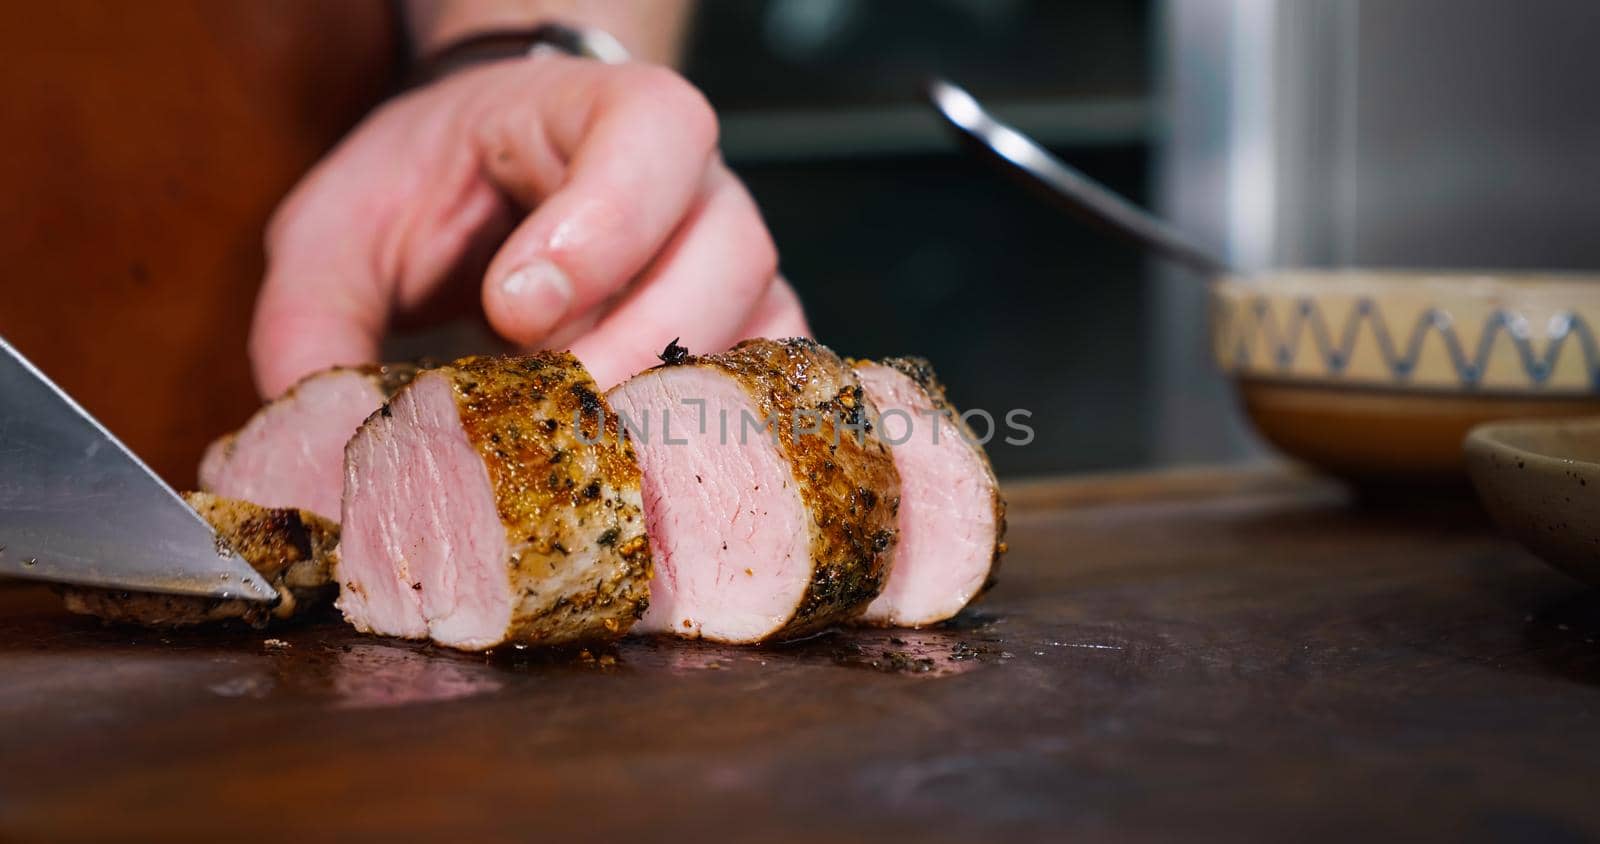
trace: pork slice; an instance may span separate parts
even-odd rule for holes
[[[199,471],[200,488],[217,495],[254,502],[269,507],[288,507],[311,511],[331,520],[338,520],[342,490],[344,446],[364,419],[414,376],[418,368],[403,363],[383,366],[333,368],[306,377],[279,398],[265,405],[240,429],[213,442],[204,455]]]
[[[182,626],[238,619],[260,628],[273,619],[285,619],[323,606],[332,595],[331,564],[340,531],[337,525],[310,512],[288,508],[269,508],[243,501],[220,498],[206,493],[184,492],[183,499],[213,526],[219,538],[255,569],[278,593],[281,599],[275,607],[258,602],[67,586],[60,589],[68,611],[97,616],[108,621],[160,627]]]
[[[620,637],[647,604],[651,557],[640,502],[640,477],[631,445],[620,434],[590,376],[570,353],[540,353],[515,357],[471,357],[422,373],[362,425],[346,448],[342,539],[338,569],[339,607],[355,628],[382,635],[422,638],[462,650],[484,650],[506,643],[555,644]]]
[[[801,636],[853,618],[879,593],[887,574],[894,542],[899,480],[888,450],[869,434],[859,438],[841,426],[859,423],[873,411],[854,373],[833,352],[809,340],[749,340],[722,354],[691,358],[674,344],[662,358],[671,362],[638,375],[615,388],[609,396],[637,450],[644,479],[645,514],[656,566],[651,603],[636,631],[748,644]]]
[[[948,399],[929,362],[919,358],[889,358],[880,362],[860,361],[853,363],[867,394],[879,409],[878,434],[888,444],[901,480],[901,496],[898,517],[899,542],[888,583],[860,618],[865,623],[889,626],[926,626],[953,617],[991,585],[1004,549],[1005,505],[987,455]]]

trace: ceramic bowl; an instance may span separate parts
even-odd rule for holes
[[[1468,471],[1482,503],[1500,527],[1550,564],[1588,583],[1600,585],[1600,419],[1494,423],[1474,429],[1468,437],[1464,449]]]
[[[1492,420],[1600,415],[1600,277],[1373,271],[1295,271],[1221,279],[1212,286],[1212,352],[1219,367],[1234,380],[1243,405],[1260,433],[1281,450],[1339,476],[1374,482],[1449,482],[1463,479],[1462,439],[1475,426]]]

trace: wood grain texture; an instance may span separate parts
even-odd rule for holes
[[[7,141],[0,159],[0,185],[11,211],[0,233],[0,259],[7,270],[0,331],[171,482],[191,487],[200,452],[207,441],[241,423],[257,404],[244,352],[249,315],[262,270],[262,230],[270,211],[293,183],[387,88],[395,47],[392,10],[380,0],[249,2],[69,0],[18,6],[6,12],[7,49],[0,52],[0,129]]]
[[[944,627],[922,631],[856,631],[765,649],[635,641],[587,659],[514,653],[484,658],[355,635],[332,621],[263,633],[164,634],[104,627],[63,613],[43,589],[0,592],[0,838],[148,836],[216,833],[266,840],[316,839],[349,832],[406,839],[682,840],[871,841],[1243,839],[1573,839],[1600,834],[1596,716],[1600,709],[1600,598],[1492,534],[1477,511],[1459,505],[1377,510],[1353,508],[1337,490],[1317,482],[1241,482],[1222,473],[1207,496],[1182,477],[1175,497],[1146,475],[1142,497],[1116,478],[1058,484],[1058,499],[1092,502],[1110,484],[1110,503],[1016,509],[1004,578],[983,604]]]

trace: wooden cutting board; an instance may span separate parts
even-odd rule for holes
[[[846,632],[791,646],[751,649],[639,640],[605,652],[556,658],[515,651],[485,658],[357,635],[335,621],[264,631],[161,633],[111,628],[63,614],[47,592],[33,587],[0,592],[0,839],[230,836],[283,842],[349,834],[413,840],[517,839],[974,841],[1049,838],[1557,838],[1600,833],[1600,644],[1600,598],[1492,534],[1470,504],[1363,511],[1325,483],[1269,472],[1123,477],[1013,485],[1011,552],[993,595],[952,624],[932,630]]]

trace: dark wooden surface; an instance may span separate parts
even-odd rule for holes
[[[1325,484],[1268,474],[1094,480],[1020,487],[1003,583],[985,602],[943,630],[843,634],[770,650],[631,641],[611,653],[555,659],[519,652],[484,658],[355,635],[332,621],[282,631],[167,634],[108,628],[62,614],[49,594],[31,586],[0,593],[0,839],[218,834],[295,841],[352,831],[401,839],[530,838],[972,841],[1031,838],[1188,839],[1394,837],[1563,840],[1600,834],[1600,598],[1491,534],[1469,505],[1359,510]]]

